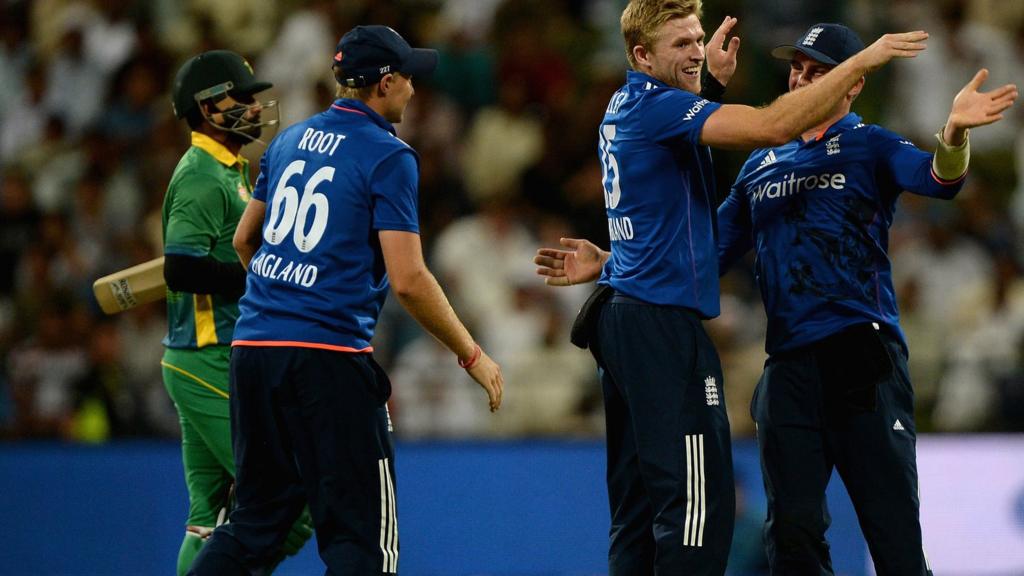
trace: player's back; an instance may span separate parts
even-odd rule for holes
[[[240,304],[241,314],[235,333],[235,345],[274,342],[346,350],[366,350],[389,286],[376,230],[380,196],[374,192],[374,184],[390,166],[389,158],[414,152],[393,134],[392,125],[359,101],[339,100],[326,111],[280,133],[265,153],[253,198],[266,203],[261,245],[250,263],[246,293]]]

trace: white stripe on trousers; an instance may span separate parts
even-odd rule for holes
[[[706,502],[703,434],[685,435],[687,475],[687,486],[686,490],[687,500],[683,539],[684,546],[702,547],[704,527],[706,518]]]
[[[398,536],[394,489],[387,458],[378,461],[380,488],[381,514],[380,523],[380,547],[383,557],[382,573],[396,573],[398,557]]]

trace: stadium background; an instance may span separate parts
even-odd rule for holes
[[[236,1],[0,0],[0,486],[0,516],[10,528],[0,544],[0,574],[167,573],[172,567],[186,504],[177,449],[177,419],[159,378],[165,320],[162,302],[111,318],[102,316],[90,295],[94,278],[161,254],[159,208],[169,175],[188,143],[186,127],[172,117],[168,94],[172,74],[187,56],[211,48],[231,48],[249,57],[258,75],[275,83],[286,126],[327,106],[334,92],[328,63],[339,35],[357,23],[391,24],[415,44],[439,48],[442,62],[434,78],[416,80],[417,93],[398,132],[421,153],[421,222],[428,261],[462,317],[505,370],[507,399],[498,416],[487,414],[484,398],[451,359],[392,302],[386,309],[375,342],[378,357],[392,375],[403,537],[403,574],[602,574],[607,512],[603,487],[600,396],[589,356],[569,346],[566,331],[586,289],[547,289],[532,270],[533,250],[570,234],[607,243],[595,133],[609,95],[621,84],[625,64],[617,18],[626,0],[492,0]],[[1003,123],[973,132],[971,176],[956,202],[924,201],[904,195],[892,230],[891,251],[916,388],[926,545],[940,575],[1024,575],[1024,189],[1017,176],[1024,167],[1024,115],[1018,104]],[[929,148],[956,92],[982,64],[992,71],[989,86],[1024,79],[1024,3],[995,0],[713,0],[705,3],[704,27],[709,36],[725,14],[739,16],[740,64],[725,100],[763,104],[785,90],[787,66],[766,56],[771,45],[792,41],[816,21],[846,21],[869,40],[884,32],[924,28],[932,34],[926,54],[871,75],[854,111]],[[709,324],[723,355],[741,498],[733,574],[760,574],[758,525],[764,508],[747,404],[763,360],[764,315],[748,265],[724,278],[722,317]],[[866,555],[852,512],[834,481],[832,537],[837,566],[843,574],[866,574]],[[720,198],[745,156],[716,152]],[[315,573],[316,558],[310,546],[281,573]],[[244,153],[255,160],[262,150],[252,145]]]

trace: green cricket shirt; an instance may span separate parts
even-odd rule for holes
[[[221,262],[238,262],[238,257],[232,246],[234,232],[252,192],[248,176],[248,162],[240,155],[233,154],[224,146],[204,134],[193,132],[191,136],[192,145],[179,162],[171,178],[162,208],[162,221],[164,253],[200,257],[210,256]],[[237,299],[217,295],[177,292],[167,289],[168,332],[163,342],[169,348],[197,349],[212,345],[230,346],[235,323],[239,315]]]

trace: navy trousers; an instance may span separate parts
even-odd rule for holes
[[[236,470],[236,505],[227,524],[218,527],[197,557],[189,574],[217,576],[265,573],[275,560],[273,555],[308,501],[320,554],[331,576],[397,574],[398,546],[393,454],[386,403],[391,391],[389,380],[370,355],[297,347],[235,347],[231,359],[231,425]]]
[[[831,522],[824,494],[833,470],[837,470],[849,493],[879,576],[930,576],[922,546],[917,478],[913,397],[904,348],[896,337],[869,329],[829,353],[814,345],[774,355],[768,360],[752,401],[751,413],[755,421],[768,506],[765,536],[772,575],[833,575],[825,533]],[[874,365],[872,346],[890,370],[869,387],[860,386],[857,373],[866,365]]]
[[[594,351],[601,371],[607,422],[607,479],[611,516],[609,570],[611,576],[723,575],[733,535],[735,500],[729,427],[724,401],[722,372],[718,355],[698,316],[689,309],[651,305],[616,294],[603,308],[598,324],[598,341]]]

